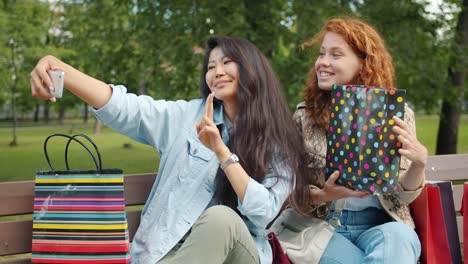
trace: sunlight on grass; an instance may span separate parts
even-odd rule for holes
[[[34,179],[35,172],[39,170],[49,170],[45,157],[43,149],[43,142],[48,135],[55,133],[60,133],[69,134],[70,127],[62,127],[58,128],[41,128],[22,130],[18,130],[18,146],[12,148],[8,145],[11,140],[11,131],[0,130],[0,158],[2,165],[0,172],[0,181],[7,181],[30,180]],[[103,164],[103,168],[122,168],[125,174],[154,172],[158,169],[159,159],[157,153],[154,149],[146,145],[141,144],[124,136],[114,132],[105,127],[99,135],[93,135],[91,127],[90,128],[76,129],[72,133],[84,133],[91,137],[97,145],[101,153]],[[69,164],[71,169],[83,170],[96,168],[89,154],[79,145],[76,143],[70,145],[69,154]],[[65,169],[64,152],[66,139],[57,138],[49,140],[48,149],[49,155],[52,165],[57,169]],[[123,147],[125,143],[128,147]]]

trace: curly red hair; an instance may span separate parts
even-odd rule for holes
[[[333,32],[341,35],[354,52],[362,61],[362,68],[355,80],[355,84],[372,86],[387,87],[393,87],[394,79],[394,68],[392,58],[387,49],[383,39],[375,29],[367,23],[355,18],[344,17],[342,18],[335,18],[327,21],[319,33],[315,35],[312,39],[304,43],[303,46],[312,46],[322,43],[326,32]],[[328,111],[331,101],[331,92],[322,90],[318,86],[316,71],[313,65],[308,74],[308,79],[304,91],[304,98],[306,105],[306,109],[313,121],[314,125],[326,129],[329,122],[328,115]]]

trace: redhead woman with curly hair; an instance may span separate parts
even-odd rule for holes
[[[314,216],[328,220],[334,219],[335,231],[328,241],[316,241],[323,245],[323,249],[318,251],[320,263],[416,263],[420,254],[420,243],[414,229],[414,223],[407,206],[420,194],[425,177],[424,172],[427,156],[427,150],[416,138],[414,113],[406,104],[404,120],[393,116],[395,123],[392,129],[404,146],[398,151],[402,156],[398,189],[398,194],[373,195],[336,185],[335,181],[339,176],[339,172],[335,172],[325,181],[324,173],[329,109],[331,102],[331,90],[333,85],[355,84],[384,87],[394,87],[394,68],[391,56],[387,50],[383,40],[374,28],[361,20],[350,18],[337,18],[327,21],[319,33],[304,45],[306,46],[319,45],[320,51],[315,63],[310,70],[304,93],[304,102],[299,104],[294,115],[297,124],[302,133],[308,155],[308,168],[319,177],[318,186],[311,186],[309,193]]]

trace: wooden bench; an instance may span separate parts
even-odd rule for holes
[[[429,156],[426,171],[426,181],[452,181],[453,187],[454,206],[457,213],[457,223],[460,243],[463,243],[463,218],[460,213],[461,204],[463,195],[463,186],[464,182],[468,182],[468,154],[460,154],[456,155],[451,155]]]
[[[0,183],[0,216],[12,216],[17,219],[2,221],[0,218],[0,264],[22,264],[31,263],[31,255],[26,253],[31,253],[32,231],[32,219],[34,192],[34,181],[22,181],[18,182],[6,182]],[[154,173],[150,174],[146,174],[126,175],[124,179],[125,193],[125,201],[127,208],[127,215],[130,238],[132,240],[140,221],[140,215],[142,207],[150,193],[151,188],[156,176]]]
[[[34,181],[24,181],[20,182],[8,182],[0,183],[0,216],[18,216],[18,220],[10,220],[4,221],[0,220],[0,264],[10,263],[15,264],[22,264],[31,263],[30,256],[31,248],[32,218],[33,207],[34,185]],[[454,187],[454,200],[457,213],[458,228],[461,240],[463,238],[462,231],[463,223],[459,211],[461,204],[461,200],[463,193],[463,182],[468,181],[468,154],[453,155],[429,156],[426,172],[427,180],[449,180],[453,181]],[[128,218],[130,237],[132,239],[138,226],[140,219],[141,206],[145,203],[156,175],[154,174],[125,175],[125,198],[128,209]],[[11,255],[24,254],[13,258],[12,260]],[[137,205],[137,208],[131,208]]]

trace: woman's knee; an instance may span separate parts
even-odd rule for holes
[[[216,205],[206,209],[204,213],[200,217],[200,221],[205,222],[209,222],[211,228],[217,229],[224,230],[237,224],[238,220],[242,221],[237,213],[229,207],[221,205]]]
[[[201,217],[219,219],[221,220],[226,219],[230,219],[236,216],[238,216],[236,212],[232,209],[226,206],[222,205],[217,205],[215,206],[209,207],[209,208],[205,210]]]
[[[392,236],[395,241],[406,244],[406,246],[410,245],[415,247],[420,248],[420,242],[418,237],[417,234],[413,228],[406,224],[397,222],[388,222],[390,223],[383,224],[381,228],[382,228],[383,232],[388,236]]]
[[[361,249],[360,249],[355,245],[347,238],[341,234],[335,232],[333,235],[320,259],[320,264],[330,264],[353,263],[362,263],[362,259],[364,258],[364,254]]]
[[[199,231],[205,235],[203,236],[215,236],[221,241],[225,241],[230,249],[234,248],[237,243],[240,243],[256,252],[255,244],[247,226],[239,215],[232,209],[226,206],[214,206],[207,209],[193,227],[191,232]]]
[[[414,229],[408,225],[403,223],[395,222],[389,222],[374,228],[373,232],[376,236],[380,237],[381,242],[385,244],[385,247],[389,247],[393,248],[399,252],[404,251],[410,254],[414,254],[415,256],[419,256],[421,249],[421,245],[418,237]]]

